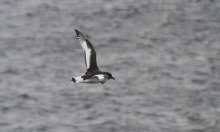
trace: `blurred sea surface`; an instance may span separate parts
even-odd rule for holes
[[[0,0],[0,7],[0,126],[0,132],[220,132],[220,18],[220,1],[216,0],[142,0],[138,1],[132,0],[110,0],[106,1],[98,0],[23,0]],[[69,80],[74,76],[84,75],[86,69],[83,52],[73,29],[81,31],[92,43],[96,51],[99,70],[111,72],[116,80],[109,80],[104,85],[98,84],[75,84]]]

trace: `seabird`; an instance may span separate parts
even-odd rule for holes
[[[83,50],[84,50],[85,62],[87,70],[85,74],[81,76],[72,78],[71,81],[73,81],[75,83],[97,83],[101,82],[103,84],[109,79],[115,79],[112,75],[111,73],[107,72],[103,72],[99,70],[97,65],[96,58],[96,53],[91,43],[82,33],[75,29],[76,34],[78,38]]]

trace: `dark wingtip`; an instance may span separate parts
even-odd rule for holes
[[[75,30],[76,34],[79,34],[79,32],[76,28]]]
[[[72,78],[71,81],[76,82],[75,78]]]

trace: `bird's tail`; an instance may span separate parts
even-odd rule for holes
[[[84,82],[84,78],[83,80],[82,76],[78,76],[80,77],[75,77],[70,80],[73,81],[75,83],[79,83]]]
[[[75,78],[72,78],[71,81],[73,81],[75,83],[76,82]]]

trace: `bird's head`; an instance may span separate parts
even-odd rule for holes
[[[115,81],[115,79],[112,75],[111,73],[106,72],[107,76],[108,74],[108,79],[114,79]]]

